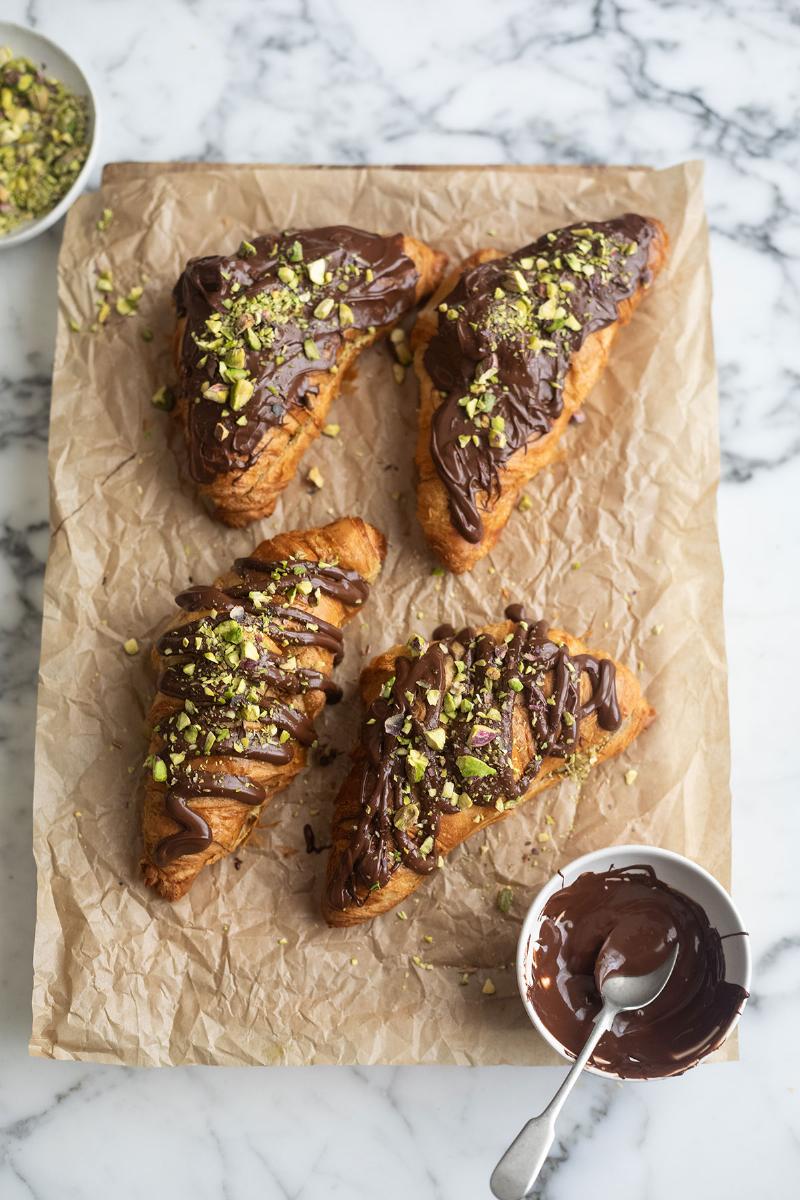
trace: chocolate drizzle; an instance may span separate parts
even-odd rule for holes
[[[370,890],[384,886],[400,864],[424,875],[436,869],[436,841],[442,817],[477,805],[503,810],[514,807],[528,790],[547,755],[574,761],[580,752],[580,724],[595,711],[600,727],[611,732],[622,722],[616,695],[613,662],[586,654],[571,656],[565,647],[549,640],[546,623],[527,624],[520,605],[506,611],[515,626],[502,641],[467,627],[456,634],[452,626],[439,626],[430,645],[415,638],[367,712],[362,737],[364,754],[359,770],[359,812],[347,850],[343,854],[329,890],[329,904],[339,910],[363,902]],[[513,760],[514,714],[525,716],[534,744],[528,761],[519,767]]]
[[[645,1009],[618,1015],[611,1031],[603,1036],[591,1060],[592,1065],[626,1078],[654,1078],[682,1073],[720,1045],[748,995],[741,987],[725,981],[725,961],[719,932],[711,927],[706,913],[695,901],[659,880],[650,866],[638,865],[599,873],[586,872],[547,899],[534,955],[529,997],[545,1025],[574,1056],[580,1051],[601,1008],[599,989],[604,977],[614,974],[642,975],[657,968],[665,959],[677,939],[679,950],[676,966],[662,994]]]
[[[499,494],[499,471],[514,453],[547,433],[563,410],[562,390],[572,357],[588,335],[616,321],[619,304],[650,282],[649,255],[656,228],[652,222],[633,213],[613,220],[575,225],[550,233],[507,257],[478,265],[465,272],[440,307],[438,328],[423,357],[434,386],[444,397],[433,414],[430,445],[433,462],[448,491],[452,524],[466,541],[478,544],[484,531],[477,501],[480,493],[491,503]]]
[[[337,372],[336,358],[344,340],[367,339],[378,328],[392,323],[414,304],[418,273],[413,261],[403,253],[403,235],[383,237],[342,225],[255,238],[252,243],[243,242],[237,254],[190,260],[176,285],[174,297],[179,317],[187,317],[181,345],[181,393],[186,398],[190,467],[195,480],[207,483],[226,471],[247,469],[258,459],[267,430],[283,423],[291,407],[310,407],[319,386],[319,372]]]
[[[314,610],[323,594],[347,606],[360,606],[367,598],[369,587],[359,575],[331,563],[292,559],[271,563],[253,557],[236,560],[235,569],[242,583],[225,588],[198,586],[177,595],[176,603],[190,612],[208,610],[207,614],[169,631],[159,641],[158,650],[165,662],[158,683],[159,692],[183,702],[158,723],[155,732],[164,748],[147,760],[156,782],[166,784],[165,811],[182,829],[159,842],[152,857],[162,867],[180,855],[196,853],[211,845],[211,830],[202,816],[188,807],[191,800],[206,796],[225,797],[258,807],[267,799],[265,789],[251,778],[197,766],[197,760],[212,757],[238,758],[280,766],[290,763],[294,755],[294,742],[307,747],[316,739],[312,722],[292,700],[312,690],[321,690],[330,703],[342,694],[324,673],[298,664],[292,648],[313,645],[331,654],[335,664],[342,658],[342,630],[316,616]]]

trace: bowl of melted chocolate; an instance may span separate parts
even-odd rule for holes
[[[626,1079],[653,1079],[681,1074],[720,1047],[737,1024],[750,990],[749,936],[729,895],[707,871],[680,855],[650,846],[621,846],[594,852],[573,862],[551,880],[536,897],[523,924],[517,955],[517,976],[522,998],[533,1024],[552,1047],[567,1058],[577,1057],[602,1006],[599,992],[604,980],[616,974],[641,975],[656,969],[678,945],[677,963],[663,992],[647,1008],[618,1015],[610,1031],[602,1037],[588,1067],[594,1073]]]

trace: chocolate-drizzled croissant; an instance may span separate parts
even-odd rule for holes
[[[413,336],[415,366],[420,382],[420,409],[417,454],[419,519],[429,541],[446,566],[457,574],[468,570],[495,545],[527,481],[556,457],[558,439],[601,375],[618,328],[627,322],[667,255],[667,238],[663,226],[656,220],[631,214],[606,222],[586,222],[549,233],[532,244],[505,257],[493,250],[479,250],[447,278],[418,320]]]
[[[327,699],[339,698],[329,672],[342,656],[342,626],[360,610],[385,556],[384,536],[360,519],[343,518],[319,529],[283,533],[260,544],[250,557],[237,560],[232,571],[210,586],[195,586],[177,596],[179,612],[153,651],[160,679],[148,720],[152,731],[143,815],[144,854],[142,864],[145,881],[168,900],[178,900],[189,889],[200,870],[243,845],[265,806],[304,767],[307,747],[314,741],[313,720]]]
[[[327,413],[346,372],[357,356],[438,285],[447,259],[418,240],[400,235],[385,237],[340,225],[259,237],[241,244],[238,253],[190,260],[173,291],[178,315],[175,348],[178,377],[178,409],[186,433],[190,472],[217,517],[238,527],[272,512],[281,490],[289,483],[305,450],[322,431]]]
[[[511,816],[515,809],[567,775],[583,777],[595,764],[621,752],[655,717],[634,676],[622,664],[589,650],[574,636],[523,620],[525,615],[515,606],[506,622],[478,630],[441,627],[431,642],[393,648],[363,671],[361,687],[367,713],[353,767],[336,800],[323,910],[329,925],[355,925],[389,910],[418,887],[437,867],[438,859],[487,825]]]

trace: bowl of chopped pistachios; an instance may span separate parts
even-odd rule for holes
[[[98,133],[97,110],[92,89],[83,71],[66,52],[44,36],[16,24],[0,21],[0,249],[18,245],[38,235],[58,221],[85,187],[93,164]]]

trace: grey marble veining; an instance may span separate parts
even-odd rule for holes
[[[100,158],[321,162],[638,162],[660,165],[691,157],[705,158],[715,286],[715,331],[720,373],[723,482],[719,504],[724,556],[733,744],[735,888],[753,936],[756,987],[741,1032],[741,1061],[656,1085],[585,1081],[562,1119],[559,1150],[549,1164],[538,1195],[558,1200],[584,1193],[624,1200],[667,1200],[676,1194],[714,1200],[785,1194],[800,1170],[800,1057],[792,1048],[800,993],[800,927],[795,849],[800,841],[794,681],[800,670],[800,624],[797,514],[800,497],[800,201],[800,10],[793,2],[567,0],[557,5],[518,0],[381,3],[274,0],[164,0],[156,5],[80,0],[6,0],[2,16],[35,26],[73,50],[99,86],[104,124]],[[548,1097],[559,1072],[521,1069],[176,1070],[147,1073],[27,1060],[34,883],[29,846],[33,729],[42,575],[47,546],[46,448],[58,230],[0,257],[0,771],[5,824],[0,850],[0,1194],[4,1199],[160,1195],[310,1200],[418,1197],[452,1200],[486,1196],[488,1169],[510,1134]]]

